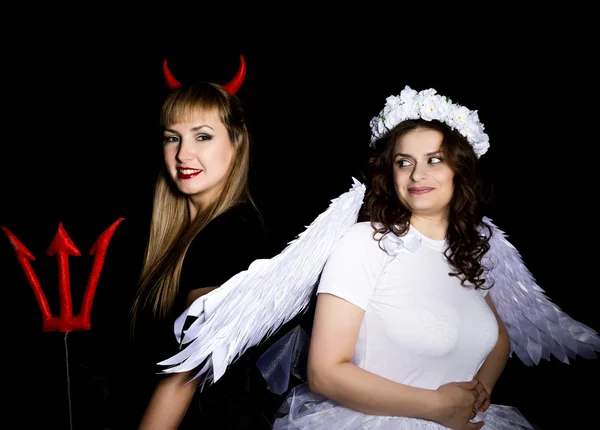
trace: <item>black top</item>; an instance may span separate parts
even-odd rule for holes
[[[187,308],[187,297],[189,292],[195,289],[207,287],[218,287],[236,274],[246,269],[257,258],[270,258],[272,253],[267,232],[256,209],[250,203],[243,203],[232,208],[212,220],[193,240],[188,249],[182,266],[178,294],[171,313],[166,319],[158,320],[151,314],[150,309],[144,309],[140,316],[136,333],[136,348],[143,352],[143,362],[151,366],[148,370],[154,373],[160,370],[156,363],[170,357],[180,350],[173,331],[174,320]]]
[[[247,269],[254,260],[261,258],[272,258],[275,254],[273,245],[259,215],[254,206],[243,202],[215,218],[194,238],[188,249],[183,263],[178,294],[172,314],[166,319],[157,321],[148,310],[140,315],[135,339],[132,344],[129,379],[135,394],[121,394],[129,408],[130,424],[134,429],[140,419],[158,380],[164,376],[156,373],[162,368],[157,363],[175,354],[179,349],[173,330],[173,322],[186,308],[187,294],[197,288],[220,286],[236,274]],[[270,393],[266,388],[266,384],[255,364],[259,356],[269,345],[265,344],[250,349],[231,365],[223,377],[213,384],[197,390],[196,395],[180,428],[231,429],[271,429],[273,405],[281,403],[281,397]]]
[[[180,293],[186,293],[197,288],[216,286],[221,285],[236,274],[248,268],[251,262],[258,258],[269,258],[269,244],[267,234],[258,215],[258,213],[251,204],[240,204],[223,213],[212,221],[198,234],[189,247],[182,269],[179,288]]]

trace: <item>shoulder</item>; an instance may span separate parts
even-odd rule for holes
[[[242,202],[244,203],[239,203],[233,206],[213,219],[209,225],[230,226],[260,226],[262,222],[260,214],[256,208],[250,203]]]
[[[359,222],[351,226],[338,242],[333,250],[331,260],[340,260],[345,262],[352,261],[379,260],[385,253],[380,246],[378,235],[376,237],[376,232],[368,221],[364,222]]]
[[[270,244],[268,236],[264,231],[260,215],[251,203],[237,205],[230,208],[213,219],[193,238],[186,252],[182,271],[180,284],[191,285],[188,290],[205,286],[220,285],[232,276],[248,267],[252,261],[256,259],[270,257]],[[202,273],[198,274],[199,269]]]
[[[379,242],[374,236],[376,232],[369,222],[360,222],[351,226],[340,240],[327,260],[319,282],[318,293],[328,293],[339,297],[361,308],[366,310],[378,278],[384,267],[387,255],[379,246]]]
[[[243,248],[255,248],[259,255],[269,252],[269,243],[270,239],[267,230],[257,209],[250,203],[239,203],[220,214],[208,223],[203,230],[198,233],[191,243],[188,252],[194,254],[199,249],[205,249],[210,248],[212,252],[216,252],[216,249],[222,249],[228,253],[235,251],[239,251]]]
[[[365,221],[356,223],[349,228],[342,238],[341,242],[343,247],[365,247],[369,248],[374,247],[378,247],[378,241],[375,235],[375,231],[369,221]]]
[[[203,237],[213,237],[237,239],[236,242],[247,239],[261,239],[267,236],[267,229],[258,210],[250,203],[239,203],[220,214],[208,223],[198,236]]]

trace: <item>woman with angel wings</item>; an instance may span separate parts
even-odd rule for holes
[[[175,323],[175,334],[186,347],[179,353],[159,364],[169,366],[164,372],[184,372],[198,368],[197,376],[213,382],[221,377],[229,365],[248,348],[271,336],[280,326],[305,309],[316,289],[318,296],[308,358],[308,382],[290,390],[274,429],[520,429],[533,428],[516,408],[491,403],[491,395],[509,357],[514,353],[529,366],[554,356],[565,362],[575,357],[595,358],[600,348],[600,336],[591,328],[574,320],[548,300],[527,269],[517,251],[483,212],[477,159],[487,151],[490,143],[477,114],[430,89],[419,92],[407,87],[397,96],[389,97],[383,110],[371,122],[373,155],[370,188],[365,197],[365,187],[356,181],[351,190],[340,197],[280,254],[269,260],[258,260],[217,289],[193,303]],[[280,340],[270,349],[265,368],[276,369],[267,379],[271,386],[281,385],[294,366],[297,338],[291,335]],[[189,315],[197,319],[184,331],[183,323]]]

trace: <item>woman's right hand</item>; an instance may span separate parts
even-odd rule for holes
[[[442,385],[436,390],[439,399],[436,417],[436,421],[445,426],[455,430],[474,430],[479,429],[484,425],[483,421],[473,423],[471,421],[475,416],[484,396],[482,396],[483,386],[476,380],[465,382],[453,382]]]

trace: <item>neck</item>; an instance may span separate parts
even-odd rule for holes
[[[190,220],[194,220],[198,214],[199,213],[204,210],[208,207],[208,203],[202,200],[195,198],[197,199],[188,198],[188,207],[190,216]]]
[[[411,216],[410,222],[420,233],[429,238],[435,240],[445,240],[447,235],[448,225],[448,221],[447,217],[431,217],[415,215]]]
[[[195,219],[199,212],[206,210],[211,204],[215,202],[219,194],[219,190],[214,189],[212,190],[201,194],[193,195],[188,196],[188,205],[190,217],[191,220]]]

